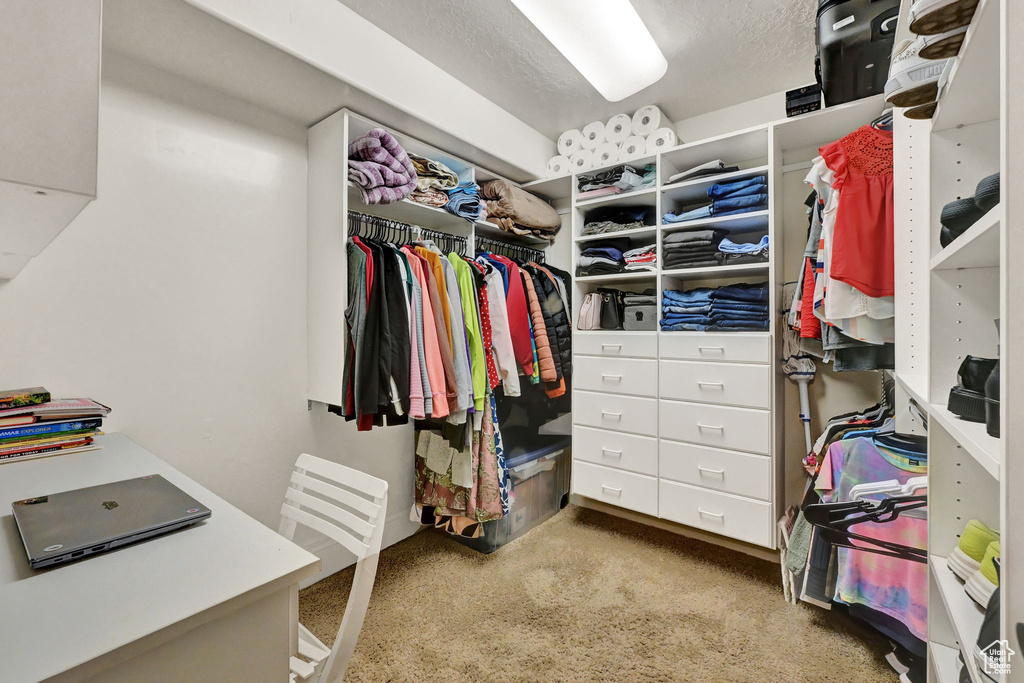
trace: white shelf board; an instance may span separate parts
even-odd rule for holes
[[[519,235],[502,230],[499,225],[486,221],[482,221],[475,224],[475,233],[477,236],[489,238],[497,241],[506,242],[513,244],[526,246],[540,250],[550,245],[548,240],[530,235]]]
[[[762,272],[767,273],[771,264],[765,263],[742,264],[729,266],[718,266],[683,269],[662,270],[662,276],[680,279],[705,279],[717,277],[730,277],[749,273]]]
[[[972,648],[978,639],[985,611],[966,594],[963,583],[950,571],[946,558],[936,555],[929,555],[929,566],[937,586],[950,623],[974,681],[980,681],[979,673],[971,655]]]
[[[808,156],[801,154],[795,155],[787,153],[817,148],[840,139],[879,116],[886,106],[882,94],[827,108],[775,123],[775,136],[782,149],[784,164],[806,161],[817,155]]]
[[[573,329],[573,335],[591,335],[615,333],[644,336],[652,336],[658,334],[658,332],[654,330],[646,330],[632,331],[619,329],[615,330],[606,330],[602,329],[592,330],[583,330]]]
[[[572,194],[573,180],[572,175],[567,175],[558,177],[538,180],[523,184],[521,188],[538,195],[546,199],[550,202],[570,199]]]
[[[620,194],[597,197],[576,202],[576,207],[580,209],[589,209],[599,205],[604,205],[635,204],[647,206],[655,206],[657,188],[651,187],[645,189],[628,192],[624,192]]]
[[[959,652],[955,649],[940,644],[933,641],[928,644],[929,656],[934,673],[938,683],[959,683],[960,662],[958,658]]]
[[[651,236],[655,236],[657,232],[657,226],[643,226],[645,227],[631,229],[608,233],[578,237],[574,240],[578,243],[585,243],[607,239],[619,238],[626,237],[633,238]]]
[[[768,126],[762,125],[756,127],[702,140],[682,144],[661,153],[661,157],[665,165],[661,170],[662,174],[666,179],[675,173],[687,170],[711,161],[720,160],[727,165],[737,165],[741,162],[764,159],[768,158]]]
[[[666,201],[682,206],[698,203],[701,199],[708,201],[707,189],[716,184],[732,182],[746,179],[761,175],[768,175],[770,168],[766,165],[765,165],[729,173],[704,177],[663,186],[661,190],[663,198],[663,206]]]
[[[946,405],[931,404],[928,408],[929,415],[941,424],[944,429],[993,477],[998,481],[1000,477],[1001,462],[1000,439],[988,435],[985,424],[966,421],[961,419],[949,411]]]
[[[896,380],[920,406],[922,410],[927,411],[929,407],[927,396],[927,378],[922,375],[912,375],[897,373],[895,375]]]
[[[362,202],[358,189],[354,185],[349,185],[349,210],[419,226],[425,228],[447,232],[460,235],[468,235],[471,227],[470,222],[449,212],[442,208],[425,205],[406,199],[390,204],[381,204],[367,205]]]
[[[932,270],[944,270],[966,268],[998,267],[1000,260],[1000,229],[1001,207],[997,205],[983,216],[979,221],[930,260]]]
[[[580,283],[603,283],[630,282],[657,279],[657,273],[654,269],[649,271],[616,273],[603,275],[575,277],[576,281]]]
[[[769,210],[765,210],[727,216],[676,223],[660,224],[661,228],[665,234],[684,229],[701,228],[718,228],[732,232],[751,232],[755,230],[767,230],[770,214]]]
[[[932,132],[938,132],[961,126],[996,120],[1000,117],[1001,100],[1000,95],[1000,0],[980,0],[958,56],[950,70],[947,84],[941,93],[937,109],[933,119]]]

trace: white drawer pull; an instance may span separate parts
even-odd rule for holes
[[[622,379],[622,375],[603,374],[602,377],[604,380],[608,380],[621,381]]]
[[[705,510],[701,508],[698,508],[698,513],[703,516],[707,516],[716,518],[720,519],[724,519],[725,514],[710,512]]]
[[[700,466],[698,466],[698,470],[703,473],[718,475],[724,475],[725,471],[724,469],[711,469]]]
[[[606,485],[602,485],[602,490],[613,493],[617,495],[620,495],[623,489],[619,488],[611,487]]]
[[[718,382],[704,382],[698,381],[697,384],[700,387],[710,386],[711,387],[718,387],[724,389],[724,383]]]
[[[724,347],[716,346],[698,346],[698,350],[701,352],[710,351],[714,351],[720,353],[724,353]]]
[[[612,417],[616,419],[621,419],[623,413],[619,412],[601,411],[602,417]]]
[[[622,346],[621,344],[614,344],[602,343],[601,346],[602,350],[607,349],[614,349],[621,350]]]
[[[711,430],[720,431],[724,432],[725,427],[721,426],[709,425],[698,423],[697,426],[699,430]]]
[[[622,454],[622,450],[615,450],[606,448],[602,448],[602,454],[606,455],[610,455],[621,459]]]

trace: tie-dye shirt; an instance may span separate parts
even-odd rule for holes
[[[927,618],[928,572],[926,564],[857,550],[839,548],[838,553],[839,566],[836,597],[843,602],[861,604],[899,620],[918,638],[927,641]],[[907,480],[927,474],[927,456],[900,449],[889,448],[869,436],[838,441],[829,447],[815,486],[824,502],[850,501],[849,491],[856,485],[896,479],[903,485]],[[927,541],[927,520],[902,515],[893,521],[881,524],[870,522],[852,526],[849,531],[865,536],[925,549]]]

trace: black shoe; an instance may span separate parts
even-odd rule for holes
[[[978,184],[974,199],[977,206],[980,210],[986,213],[999,204],[1000,198],[1000,174],[996,173],[981,180]]]
[[[984,672],[984,663],[986,650],[992,645],[999,647],[1000,643],[1000,590],[998,585],[989,600],[976,644],[973,650],[973,655],[978,665],[979,670],[987,680],[996,680]],[[997,575],[1000,570],[999,560],[996,560]]]
[[[988,435],[999,438],[1000,434],[1000,412],[999,408],[1000,398],[1000,383],[999,364],[998,360],[985,384],[986,408],[986,427]]]
[[[958,371],[958,385],[952,388],[949,395],[948,409],[962,419],[973,422],[985,422],[986,416],[986,405],[985,384],[998,360],[979,358],[968,355],[962,363]]]
[[[941,214],[940,221],[942,225],[948,227],[955,237],[966,231],[986,213],[976,204],[974,196],[950,202],[943,207]]]

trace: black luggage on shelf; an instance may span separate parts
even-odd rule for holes
[[[887,79],[900,8],[900,0],[819,0],[817,23],[818,69],[826,106],[832,106],[882,93]]]

